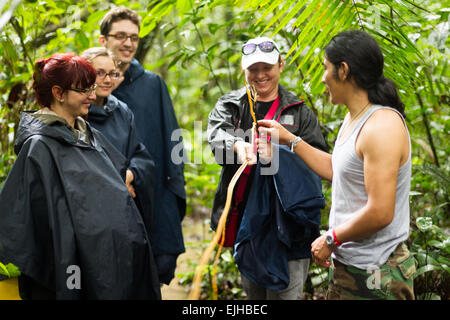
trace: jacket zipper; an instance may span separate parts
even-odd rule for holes
[[[289,105],[282,108],[276,120],[278,123],[281,116],[285,109],[286,109],[293,106],[304,103],[304,100],[297,102]]]

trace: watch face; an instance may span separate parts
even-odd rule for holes
[[[328,245],[332,245],[334,242],[334,240],[332,235],[328,234],[326,238],[326,241]]]

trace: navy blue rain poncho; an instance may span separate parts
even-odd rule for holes
[[[134,113],[137,132],[139,137],[151,155],[155,163],[155,194],[154,211],[151,234],[151,241],[155,256],[160,278],[160,282],[168,284],[173,277],[178,255],[185,251],[181,224],[185,214],[186,201],[184,174],[184,162],[178,161],[182,156],[183,148],[181,135],[176,135],[172,141],[171,137],[174,131],[179,128],[167,87],[163,80],[157,75],[144,69],[134,58],[124,75],[124,80],[113,93],[118,99],[126,103]],[[172,158],[172,151],[177,158],[175,163]]]
[[[296,155],[290,151],[287,147],[274,145],[277,151],[273,154],[278,155],[279,165],[277,173],[272,175],[261,175],[261,162],[256,167],[251,189],[234,247],[235,251],[234,256],[240,272],[247,278],[259,285],[268,289],[277,291],[285,289],[289,284],[289,277],[288,260],[311,258],[311,244],[319,235],[320,211],[325,205],[324,197],[321,189],[321,179]]]
[[[133,184],[135,189],[136,195],[135,201],[141,213],[148,232],[150,233],[151,228],[154,185],[154,163],[144,145],[140,141],[137,136],[133,113],[124,103],[112,95],[106,98],[105,106],[99,106],[95,104],[91,104],[87,120],[93,127],[101,132],[127,159],[127,168],[133,172],[134,178]]]
[[[56,299],[160,299],[160,291],[155,262],[142,218],[124,183],[126,160],[100,132],[86,125],[90,144],[77,138],[68,125],[58,121],[45,123],[27,113],[22,113],[15,148],[18,156],[0,192],[0,261],[16,265],[22,273],[39,286],[54,294]],[[81,278],[81,289],[71,287],[67,285],[73,266],[79,267]]]

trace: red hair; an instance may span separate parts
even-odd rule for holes
[[[49,107],[53,101],[54,97],[52,91],[52,87],[56,85],[60,86],[65,91],[69,89],[74,85],[74,87],[82,89],[89,88],[95,83],[97,74],[95,70],[88,61],[72,53],[57,53],[46,59],[40,59],[35,64],[35,70],[33,76],[34,81],[33,86],[38,104],[45,107]]]

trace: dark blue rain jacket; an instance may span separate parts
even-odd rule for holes
[[[286,147],[276,145],[275,147],[279,152],[279,165],[278,172],[273,175],[261,175],[262,165],[258,163],[252,183],[252,187],[236,239],[234,257],[240,271],[246,278],[259,285],[268,289],[277,291],[285,289],[290,281],[289,277],[288,260],[311,258],[311,244],[319,235],[320,211],[325,205],[324,197],[322,193],[321,180],[301,159]]]
[[[133,113],[127,106],[127,105],[112,95],[106,97],[106,102],[104,106],[100,106],[93,104],[90,106],[87,121],[95,128],[101,132],[127,159],[126,167],[133,172],[134,178],[133,184],[135,188],[136,196],[135,201],[141,213],[147,229],[150,233],[153,213],[152,205],[154,201],[153,197],[154,187],[154,162],[145,147],[140,141],[137,136]]]
[[[154,212],[150,234],[161,282],[168,283],[173,276],[177,256],[185,251],[181,223],[185,215],[186,203],[184,172],[184,149],[180,131],[167,87],[163,80],[156,74],[144,69],[134,58],[124,75],[125,79],[113,93],[118,99],[126,103],[134,113],[137,132],[139,137],[151,155],[155,163],[155,193]]]

